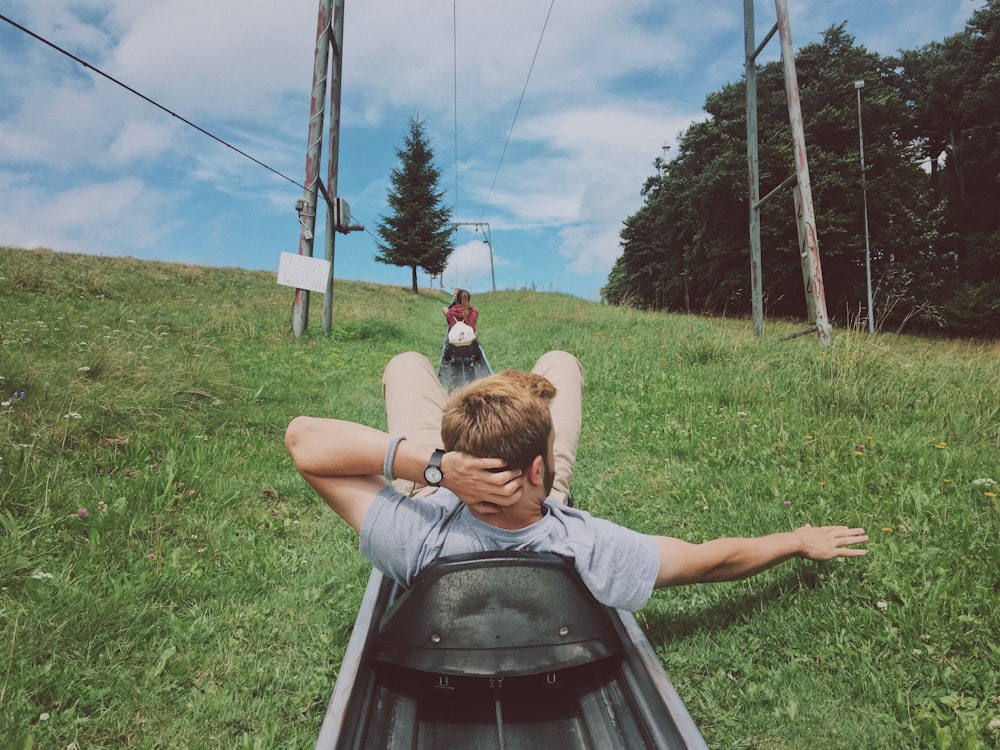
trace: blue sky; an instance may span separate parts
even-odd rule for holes
[[[408,286],[410,271],[375,263],[375,228],[386,209],[389,178],[411,114],[425,121],[454,220],[490,223],[497,288],[553,290],[595,300],[617,255],[622,221],[641,206],[640,190],[666,143],[675,149],[679,134],[702,116],[705,95],[742,78],[744,4],[739,0],[556,0],[510,0],[346,0],[339,192],[368,230],[336,238],[335,277]],[[302,189],[223,146],[16,29],[0,21],[0,245],[276,271],[281,252],[297,252],[299,226],[294,207]],[[298,182],[303,183],[317,2],[255,0],[0,0],[0,12]],[[788,0],[794,47],[820,41],[823,29],[842,22],[861,45],[887,56],[959,32],[982,0]],[[461,227],[443,284],[483,292],[491,288],[489,250],[474,230]],[[773,2],[756,0],[758,40],[776,20]],[[762,60],[778,59],[777,39],[768,46]],[[853,81],[844,81],[844,96],[854,97]]]

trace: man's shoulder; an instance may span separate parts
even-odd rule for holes
[[[565,517],[576,518],[586,522],[593,520],[595,517],[585,510],[548,499],[546,499],[543,504],[549,513],[556,517]]]
[[[607,519],[594,515],[587,511],[550,500],[545,500],[545,506],[551,516],[572,533],[582,533],[592,539],[627,539],[645,535]]]
[[[392,485],[388,485],[376,494],[376,499],[395,504],[422,504],[450,507],[463,505],[457,496],[449,490],[443,488],[437,488],[431,493],[414,497],[400,491]]]

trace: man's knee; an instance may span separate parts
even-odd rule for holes
[[[384,390],[387,383],[392,382],[398,377],[412,377],[414,372],[420,369],[430,369],[430,363],[424,355],[418,352],[408,351],[394,356],[387,364],[384,370],[382,381]]]
[[[554,376],[570,377],[582,383],[584,378],[581,364],[577,358],[568,352],[559,350],[553,350],[542,355],[536,362],[532,372],[548,377],[551,381]]]

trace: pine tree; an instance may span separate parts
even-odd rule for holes
[[[412,292],[418,292],[417,269],[421,268],[430,275],[441,274],[453,249],[452,240],[451,210],[442,204],[443,191],[438,186],[440,172],[434,164],[434,155],[425,132],[423,122],[411,116],[403,148],[396,150],[401,165],[392,171],[387,201],[393,213],[383,217],[377,229],[381,238],[375,260],[386,264],[412,268]]]

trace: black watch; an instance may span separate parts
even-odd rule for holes
[[[432,455],[428,465],[424,471],[424,479],[427,485],[436,487],[440,486],[444,476],[441,469],[441,462],[445,451],[441,449],[436,449]]]

